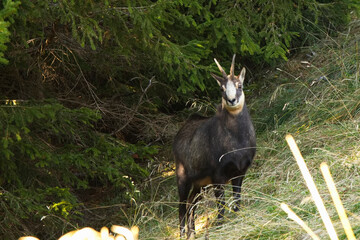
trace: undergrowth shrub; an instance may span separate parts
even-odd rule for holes
[[[83,204],[75,192],[98,186],[111,187],[118,195],[119,203],[128,203],[131,199],[139,197],[139,192],[136,188],[136,183],[148,176],[148,171],[139,165],[141,159],[148,158],[157,151],[156,147],[150,147],[139,144],[135,145],[128,144],[96,131],[94,124],[100,120],[100,114],[93,110],[86,108],[70,109],[59,103],[53,101],[43,102],[23,102],[9,101],[0,106],[0,160],[0,206],[0,215],[4,216],[0,229],[0,235],[7,233],[10,238],[14,239],[20,235],[29,234],[36,235],[48,239],[51,235],[45,235],[44,228],[48,228],[48,234],[60,235],[55,231],[62,231],[57,224],[67,225],[76,219],[81,220]],[[56,219],[47,221],[51,216]]]

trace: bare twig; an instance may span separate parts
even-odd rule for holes
[[[120,128],[112,133],[114,135],[118,133],[123,130],[123,129],[129,125],[129,124],[133,119],[138,110],[138,109],[142,103],[143,98],[146,94],[147,91],[150,87],[152,83],[152,81],[155,77],[154,75],[149,81],[148,85],[147,86],[144,90],[142,90],[143,92],[139,99],[138,103],[134,109],[131,115],[128,119],[126,123]]]

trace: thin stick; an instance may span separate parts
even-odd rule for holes
[[[294,212],[289,208],[287,204],[283,203],[281,203],[281,208],[288,214],[288,218],[292,219],[294,221],[300,225],[314,240],[320,240],[320,239],[307,225],[301,218],[297,216],[295,212]]]
[[[344,208],[338,193],[334,182],[331,176],[328,165],[324,162],[320,164],[320,168],[324,178],[329,190],[331,196],[337,211],[344,229],[347,237],[350,240],[356,240],[355,236],[353,232],[352,228],[348,219]]]
[[[314,182],[310,173],[303,158],[297,145],[293,137],[289,134],[287,135],[286,136],[286,140],[296,160],[305,181],[319,212],[326,229],[331,240],[338,240],[338,237],[322,200]]]

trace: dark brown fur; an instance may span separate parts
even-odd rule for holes
[[[215,185],[215,194],[218,200],[218,207],[219,209],[218,218],[222,218],[224,214],[224,192],[222,186],[230,180],[232,181],[234,197],[239,200],[243,178],[254,157],[256,144],[255,133],[246,104],[244,104],[242,111],[235,116],[219,105],[216,115],[210,118],[201,117],[197,116],[191,117],[179,131],[175,138],[173,145],[174,157],[175,155],[177,182],[180,200],[179,209],[180,231],[182,237],[185,232],[185,222],[187,219],[188,227],[188,239],[194,232],[194,217],[195,205],[189,208],[190,204],[195,204],[195,197],[200,191],[201,187],[211,184]]]
[[[228,76],[216,59],[214,59],[223,77],[212,74],[222,90],[222,105],[218,107],[216,115],[210,118],[202,117],[198,115],[193,115],[179,131],[174,140],[173,148],[176,164],[176,168],[177,182],[180,200],[179,207],[180,233],[181,238],[185,233],[185,221],[187,220],[188,229],[187,236],[189,238],[195,235],[194,213],[196,200],[200,199],[196,197],[202,187],[212,184],[215,186],[215,194],[218,204],[218,219],[222,219],[224,214],[224,194],[223,185],[231,180],[233,187],[233,192],[236,202],[239,202],[242,182],[246,172],[254,157],[256,149],[256,144],[255,133],[248,110],[245,103],[245,97],[242,89],[246,70],[244,67],[238,77],[234,75],[235,59],[234,54],[230,70],[230,74]],[[238,210],[238,204],[234,210]]]

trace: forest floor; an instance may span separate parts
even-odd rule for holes
[[[287,62],[276,67],[263,72],[256,81],[256,88],[261,90],[255,94],[247,93],[247,101],[257,132],[257,153],[252,166],[246,176],[242,190],[242,209],[238,212],[232,212],[229,207],[232,202],[230,185],[226,187],[227,208],[224,224],[218,227],[214,224],[216,209],[214,196],[210,190],[202,192],[203,197],[197,210],[196,238],[223,239],[310,239],[304,230],[287,216],[280,207],[281,202],[287,203],[306,224],[322,239],[327,239],[328,235],[298,167],[285,141],[285,134],[293,135],[304,157],[340,239],[347,239],[320,170],[320,164],[325,161],[329,166],[338,191],[356,236],[360,238],[360,109],[360,55],[359,51],[360,35],[360,20],[352,22],[347,30],[335,37],[329,37],[314,46],[301,50]],[[137,225],[140,229],[140,239],[178,239],[178,226],[177,191],[170,150],[167,150],[165,156],[157,158],[170,163],[165,168],[160,164],[157,176],[145,183],[147,189],[150,189],[148,200],[134,204],[133,212],[127,214],[129,225]]]

